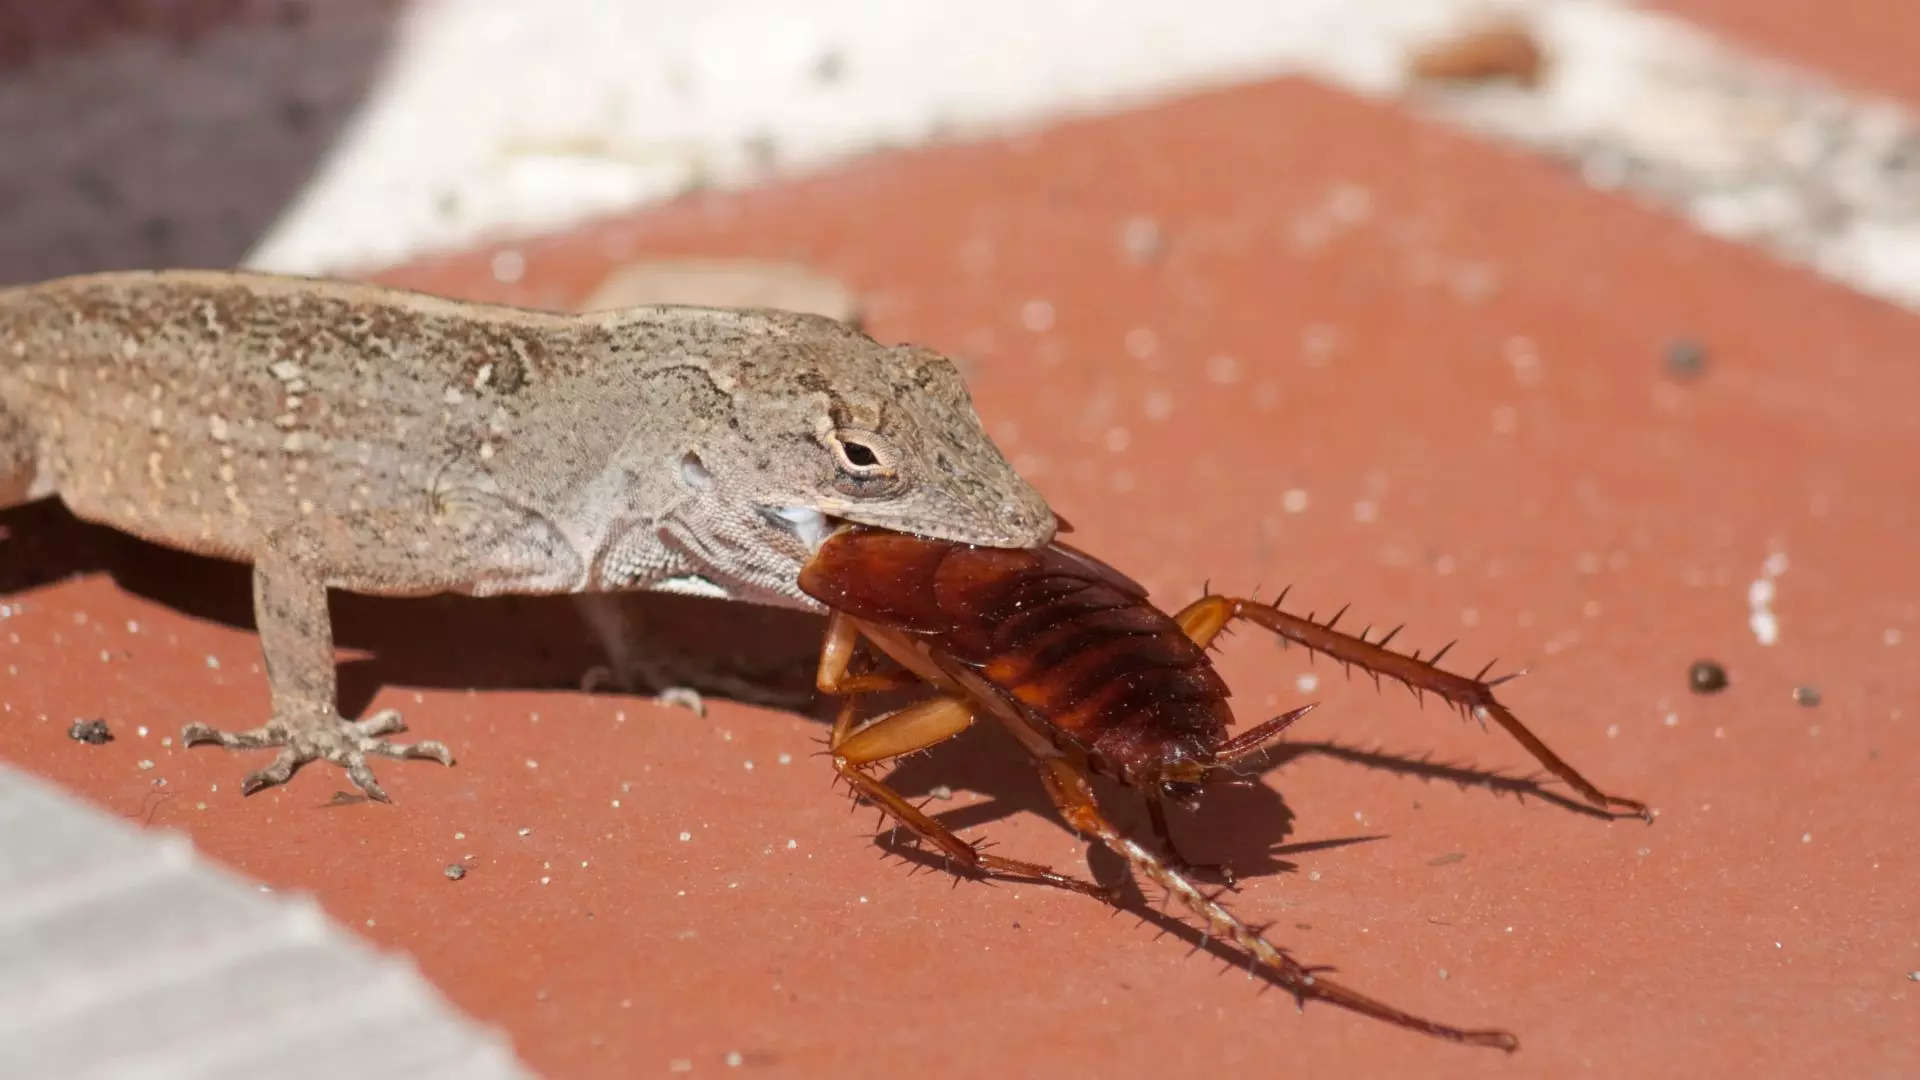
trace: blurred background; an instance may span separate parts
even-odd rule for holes
[[[0,17],[0,282],[116,267],[244,264],[295,272],[346,272],[580,221],[702,188],[741,186],[876,150],[1032,129],[1067,114],[1111,109],[1217,86],[1297,72],[1473,127],[1562,160],[1592,185],[1629,190],[1720,236],[1749,242],[1867,292],[1910,306],[1920,304],[1920,136],[1910,107],[1920,99],[1920,5],[1880,0],[1824,5],[1815,19],[1795,0],[1368,0],[1214,0],[1171,5],[1155,0],[1021,0],[632,2],[469,0],[6,0]]]

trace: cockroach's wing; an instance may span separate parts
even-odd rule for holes
[[[1146,588],[1106,563],[1074,547],[1056,539],[1051,544],[1048,550],[1049,555],[1068,565],[1060,568],[1063,572],[1076,573],[1109,585],[1134,598],[1143,599],[1149,594]]]

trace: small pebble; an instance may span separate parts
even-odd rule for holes
[[[443,871],[444,876],[450,880],[457,881],[462,879],[466,876],[467,870],[463,865],[457,863],[453,864],[448,864]]]
[[[1667,372],[1676,379],[1689,380],[1696,378],[1703,373],[1706,361],[1706,350],[1703,344],[1693,339],[1680,338],[1669,342],[1665,351],[1665,364]]]
[[[1698,660],[1691,665],[1688,675],[1690,688],[1696,693],[1705,694],[1715,693],[1727,688],[1729,681],[1725,669],[1717,662],[1710,660]]]
[[[1792,696],[1795,703],[1807,707],[1818,706],[1821,702],[1821,695],[1819,689],[1810,685],[1805,685],[1794,688]]]
[[[77,720],[69,727],[68,734],[70,739],[93,745],[102,745],[112,740],[113,736],[106,722],[102,718],[92,720]]]

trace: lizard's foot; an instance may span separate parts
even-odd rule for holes
[[[580,690],[584,693],[595,693],[604,685],[621,692],[631,693],[639,691],[639,684],[629,675],[623,675],[607,665],[598,665],[587,670],[580,680]],[[704,719],[707,713],[704,697],[698,690],[688,686],[670,685],[653,695],[653,702],[664,706],[686,708]]]
[[[384,803],[391,801],[377,782],[366,760],[369,755],[397,758],[424,758],[450,766],[455,762],[449,750],[436,740],[407,744],[393,743],[381,737],[405,730],[399,711],[388,709],[354,722],[338,716],[307,721],[275,718],[258,728],[243,732],[224,732],[203,724],[191,724],[182,729],[182,742],[188,746],[211,742],[233,749],[246,750],[279,747],[281,751],[268,766],[243,778],[241,789],[244,796],[285,782],[305,763],[323,759],[345,768],[350,779],[370,798]]]
[[[680,686],[672,686],[658,692],[653,699],[658,704],[669,707],[679,707],[688,709],[703,719],[707,713],[705,701],[700,692],[690,687]]]

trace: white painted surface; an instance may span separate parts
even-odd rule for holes
[[[141,829],[65,794],[43,781],[0,763],[0,1077],[88,1080],[151,1077],[401,1080],[515,1080],[530,1076],[502,1036],[455,1012],[406,959],[380,953],[330,922],[310,897],[277,895],[201,859],[184,835]]]
[[[532,232],[659,199],[702,184],[733,186],[880,148],[1029,128],[1073,112],[1107,109],[1237,81],[1301,72],[1369,96],[1406,95],[1409,51],[1497,12],[1525,16],[1554,61],[1545,83],[1533,92],[1499,85],[1409,94],[1415,107],[1570,160],[1591,183],[1633,191],[1720,235],[1761,245],[1866,291],[1920,308],[1920,123],[1898,107],[1827,91],[1809,78],[1745,56],[1674,20],[1612,0],[983,0],[708,0],[543,0],[421,0],[407,18],[387,75],[302,199],[253,254],[254,265],[308,273],[379,264],[496,235]]]

